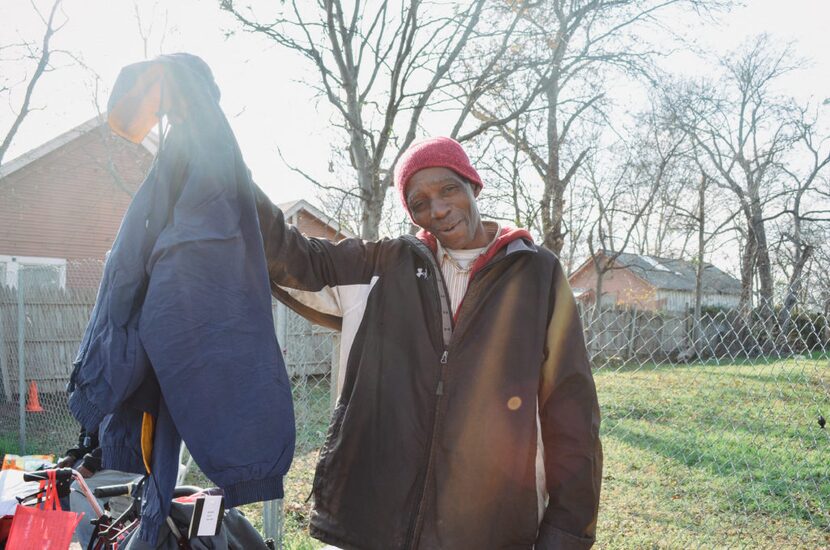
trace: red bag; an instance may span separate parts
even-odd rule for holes
[[[58,500],[57,487],[54,470],[49,470],[48,475],[48,481],[40,483],[46,494],[42,507],[35,507],[17,506],[6,547],[15,550],[67,550],[71,542],[72,536],[83,515],[62,510]]]

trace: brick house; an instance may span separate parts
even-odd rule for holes
[[[617,257],[611,270],[603,275],[601,304],[606,305],[615,305],[650,311],[667,311],[684,312],[694,307],[695,295],[696,265],[685,260],[624,253]],[[705,263],[702,282],[702,303],[703,307],[737,308],[740,298],[741,286],[738,280],[711,264]],[[568,278],[576,299],[586,305],[596,303],[597,272],[593,259],[589,258]]]
[[[286,221],[295,226],[305,235],[313,237],[319,237],[335,241],[356,236],[344,228],[336,221],[303,199],[293,201],[278,204],[279,208],[283,211]]]
[[[104,120],[96,117],[0,166],[0,286],[16,287],[21,270],[25,270],[27,280],[51,287],[70,288],[97,287],[103,258],[110,248],[133,195],[147,174],[157,150],[157,142],[153,132],[140,144],[135,144],[114,135]],[[288,220],[309,235],[336,239],[352,235],[306,201],[299,200],[282,205]]]
[[[0,285],[16,286],[20,270],[27,270],[30,278],[48,286],[72,287],[96,285],[100,269],[79,261],[92,259],[100,262],[111,245],[127,206],[150,166],[156,150],[156,142],[152,137],[137,145],[116,137],[102,119],[96,117],[66,132],[30,151],[0,166]]]

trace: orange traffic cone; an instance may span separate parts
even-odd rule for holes
[[[37,384],[35,381],[30,381],[29,386],[26,409],[27,412],[44,412],[44,410],[41,406],[39,402],[39,397],[38,393]]]

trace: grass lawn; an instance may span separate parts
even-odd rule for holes
[[[72,417],[69,411],[65,392],[53,393],[41,393],[39,398],[43,412],[26,413],[26,454],[53,454],[57,457],[68,449],[77,445],[79,429],[79,424]],[[3,401],[0,396],[0,455],[7,453],[20,454],[19,439],[20,429],[18,404],[15,398],[12,402]]]
[[[820,429],[817,416],[830,417],[830,357],[815,355],[792,360],[716,362],[690,365],[653,365],[600,369],[595,375],[603,417],[602,433],[605,459],[603,488],[596,547],[614,549],[675,548],[830,548],[830,428]],[[324,546],[308,537],[309,494],[319,446],[324,438],[328,420],[328,383],[309,379],[293,388],[298,429],[297,451],[287,479],[284,507],[284,547],[296,550],[318,549]],[[30,441],[52,435],[45,417],[32,423]],[[256,528],[262,527],[262,504],[241,507]],[[0,431],[0,447],[17,444],[17,433]],[[211,485],[196,469],[187,481],[202,486]]]
[[[827,430],[819,427],[818,416],[830,414],[830,369],[827,358],[811,357],[802,359],[771,362],[740,361],[733,364],[649,367],[636,370],[600,371],[595,376],[602,408],[605,461],[603,490],[598,531],[599,548],[686,548],[690,547],[803,548],[830,548],[830,438]]]
[[[599,370],[595,375],[603,415],[604,475],[597,548],[620,549],[665,548],[830,548],[830,430],[818,428],[818,414],[830,417],[830,361],[825,355],[785,361],[769,362],[738,361],[724,364],[671,365]],[[288,479],[285,506],[285,548],[303,550],[323,547],[304,533],[310,505],[307,501],[317,452],[311,451],[297,455]]]

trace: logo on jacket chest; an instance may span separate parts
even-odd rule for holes
[[[418,267],[415,272],[416,278],[423,279],[425,280],[429,278],[429,273],[426,268],[422,267]]]

